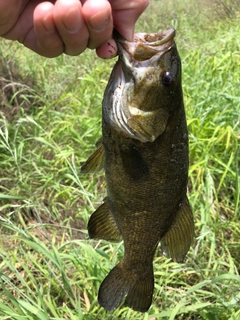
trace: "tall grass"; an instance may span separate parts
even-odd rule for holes
[[[184,264],[177,264],[165,258],[158,251],[154,261],[155,287],[153,304],[147,313],[141,314],[124,307],[111,312],[104,311],[97,303],[97,292],[101,281],[123,255],[122,243],[118,244],[90,241],[87,236],[86,225],[90,214],[105,196],[105,181],[102,173],[86,176],[80,175],[79,167],[92,151],[101,133],[101,99],[114,61],[99,61],[90,50],[79,57],[62,56],[52,60],[39,57],[16,44],[10,44],[1,40],[0,113],[0,281],[0,319],[32,320],[59,319],[171,319],[239,320],[240,316],[240,235],[239,226],[240,212],[239,208],[240,162],[240,63],[239,20],[217,19],[211,22],[206,14],[205,1],[177,1],[153,1],[140,20],[135,30],[153,32],[172,25],[177,27],[177,42],[183,65],[183,88],[189,131],[190,149],[189,196],[194,213],[196,227],[194,244],[190,251]]]

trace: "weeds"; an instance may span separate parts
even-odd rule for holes
[[[215,0],[211,1],[207,0],[203,0],[203,4],[204,2],[208,7],[208,11],[206,11],[206,14],[211,20],[214,13],[214,18],[220,20],[232,19],[236,17],[239,14],[240,2],[239,0]],[[211,8],[209,11],[209,7]],[[211,11],[211,16],[210,14]]]

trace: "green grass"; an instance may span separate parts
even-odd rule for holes
[[[83,319],[169,319],[240,320],[240,231],[239,227],[240,213],[240,77],[240,45],[239,14],[235,12],[233,17],[219,15],[216,7],[205,6],[208,1],[153,1],[138,23],[136,31],[154,32],[174,25],[177,29],[177,42],[183,65],[183,88],[189,129],[190,147],[189,196],[194,213],[196,229],[195,243],[189,252],[185,264],[177,264],[165,258],[158,251],[154,261],[155,285],[153,303],[148,313],[141,314],[124,307],[111,312],[104,311],[97,303],[97,292],[101,282],[108,272],[123,255],[123,245],[92,241],[87,238],[86,225],[90,215],[105,196],[105,181],[102,173],[84,176],[80,174],[81,163],[94,151],[94,145],[101,134],[101,99],[114,61],[100,61],[91,50],[78,57],[63,56],[55,59],[42,58],[16,44],[10,44],[1,39],[0,94],[0,260],[0,319],[32,320]],[[206,13],[211,9],[213,21]]]

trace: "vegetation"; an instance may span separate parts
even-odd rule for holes
[[[233,14],[219,13],[220,3],[232,8],[231,1],[164,1],[153,1],[138,23],[137,31],[153,32],[172,26],[177,28],[177,42],[183,65],[183,85],[190,140],[190,158],[189,197],[195,215],[196,238],[184,264],[177,264],[165,258],[158,251],[154,261],[155,279],[155,288],[153,304],[148,313],[142,314],[123,307],[111,312],[106,312],[97,304],[97,293],[100,283],[108,272],[123,255],[123,245],[92,241],[87,238],[86,226],[89,216],[105,196],[105,184],[103,173],[82,176],[79,169],[82,163],[91,153],[97,140],[101,134],[101,100],[114,61],[100,61],[93,52],[87,51],[79,57],[62,56],[55,59],[42,58],[18,45],[1,40],[0,55],[0,164],[0,319],[32,320],[87,319],[169,319],[240,320],[240,211],[239,207],[240,169],[240,57],[239,28],[240,16],[236,6]]]

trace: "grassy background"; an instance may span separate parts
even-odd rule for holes
[[[154,32],[173,26],[177,29],[177,42],[183,65],[183,86],[190,138],[190,158],[189,197],[194,212],[196,228],[195,242],[189,253],[185,264],[174,263],[158,253],[154,261],[155,285],[153,304],[148,313],[142,314],[123,307],[112,312],[106,312],[97,304],[97,293],[100,283],[108,272],[123,255],[123,246],[87,240],[86,226],[89,216],[105,196],[105,181],[102,173],[81,177],[79,170],[81,164],[91,153],[97,140],[101,134],[101,100],[114,60],[104,61],[96,58],[94,52],[87,51],[79,57],[62,56],[55,59],[42,58],[15,43],[1,41],[0,52],[0,230],[0,319],[32,320],[59,319],[171,319],[240,320],[240,211],[239,207],[240,127],[240,45],[239,11],[240,1],[152,0],[151,4],[138,22],[136,31]]]

